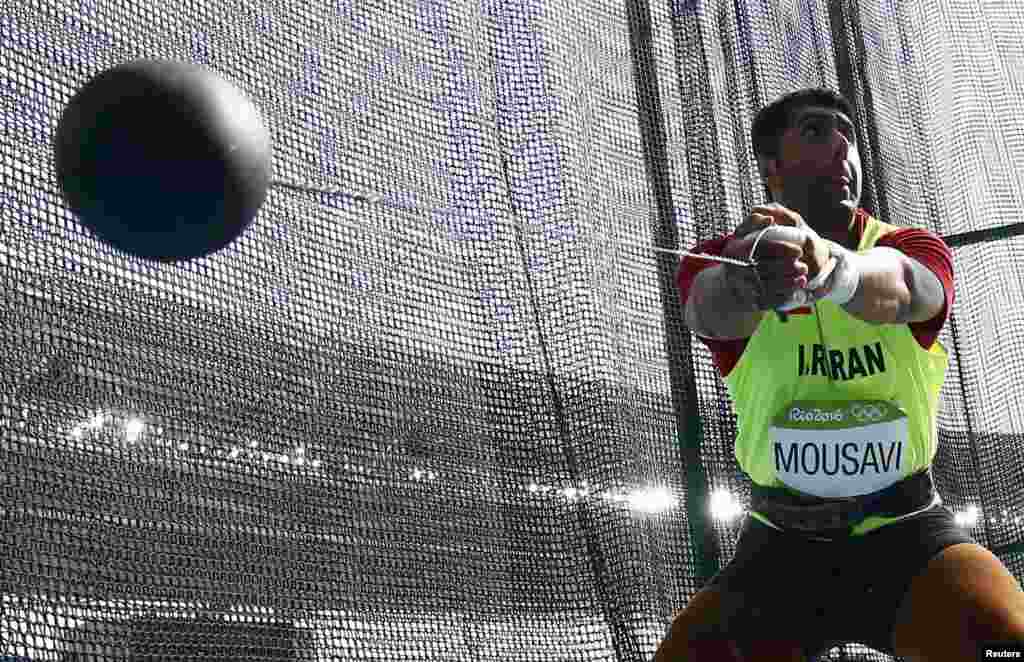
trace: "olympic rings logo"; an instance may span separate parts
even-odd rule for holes
[[[850,409],[850,415],[856,420],[860,422],[874,422],[884,418],[887,413],[887,409],[885,405],[877,404],[855,404]]]

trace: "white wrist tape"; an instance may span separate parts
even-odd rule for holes
[[[829,264],[835,263],[831,270],[831,277],[826,273],[827,283],[827,293],[823,296],[841,306],[847,303],[854,297],[860,283],[862,270],[861,266],[863,258],[855,252],[846,249],[836,242],[826,240],[830,246],[832,258]],[[813,289],[811,283],[807,287]],[[819,281],[820,276],[814,280]],[[819,282],[818,287],[823,286]],[[821,279],[824,283],[826,279]]]
[[[816,277],[807,283],[805,287],[806,290],[814,291],[824,287],[829,278],[834,271],[838,263],[837,257],[831,256],[829,260]]]

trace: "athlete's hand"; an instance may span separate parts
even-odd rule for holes
[[[733,239],[728,242],[723,249],[723,256],[744,261],[755,261],[757,266],[747,267],[725,264],[726,278],[735,296],[751,311],[765,311],[785,307],[801,294],[808,281],[808,266],[802,259],[807,236],[805,231],[790,225],[772,224],[773,216],[753,211],[737,230]],[[752,254],[756,241],[756,253]]]
[[[802,244],[803,254],[801,259],[808,268],[808,279],[813,280],[828,263],[831,253],[828,243],[819,236],[805,221],[799,213],[776,203],[771,203],[763,205],[755,206],[747,220],[737,228],[736,236],[742,236],[755,229],[772,224],[796,228],[804,231],[806,235]]]

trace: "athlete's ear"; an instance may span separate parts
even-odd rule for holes
[[[770,192],[781,189],[781,178],[779,174],[779,163],[778,159],[761,156],[757,158],[759,169],[767,191],[769,192],[769,200],[774,199]]]

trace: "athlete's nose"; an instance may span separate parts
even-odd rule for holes
[[[836,162],[844,162],[848,155],[851,144],[850,140],[838,128],[834,128],[832,136],[833,156]]]

